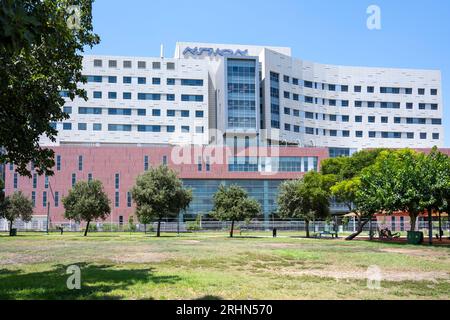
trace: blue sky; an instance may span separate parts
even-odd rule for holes
[[[436,69],[441,69],[443,78],[444,122],[446,130],[446,146],[450,146],[450,114],[446,105],[450,98],[450,0],[421,1],[417,0],[323,0],[319,1],[303,0],[190,0],[96,0],[93,7],[94,29],[101,37],[101,43],[85,53],[136,56],[159,56],[160,44],[165,44],[165,56],[173,56],[176,41],[187,41],[284,46],[292,47],[294,57],[323,63],[349,65]],[[373,3],[381,8],[382,30],[368,30],[366,26],[366,8]]]

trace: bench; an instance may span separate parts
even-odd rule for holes
[[[322,231],[320,232],[315,234],[315,237],[318,238],[322,238],[322,236],[331,236],[331,238],[338,238],[338,233],[335,231]]]

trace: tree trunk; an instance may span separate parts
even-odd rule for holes
[[[441,213],[439,210],[439,240],[442,241],[442,224],[441,217]]]
[[[432,245],[433,243],[433,237],[432,220],[432,209],[428,209],[428,220],[429,236],[429,245]]]
[[[409,217],[410,215],[410,231],[415,231],[416,227],[416,216],[414,216],[410,214]]]
[[[87,223],[84,235],[86,238],[87,235],[90,223],[90,220],[88,220]]]
[[[306,237],[306,238],[310,238],[309,225],[309,220],[305,220]]]
[[[345,239],[345,240],[349,241],[354,239],[355,238],[362,232],[365,225],[369,222],[372,217],[368,218],[366,221],[362,221],[362,220],[359,216],[358,219],[358,227],[356,231]]]
[[[147,232],[146,228],[146,224],[144,224],[144,234],[148,233]]]
[[[10,221],[9,236],[12,236],[12,230],[13,224],[13,220]]]
[[[231,228],[230,233],[230,238],[233,238],[234,222],[234,220],[232,220]]]
[[[161,219],[158,220],[157,231],[157,237],[160,237],[160,231]]]

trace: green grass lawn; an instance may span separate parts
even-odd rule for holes
[[[5,234],[0,234],[0,299],[450,299],[450,248],[353,241],[299,238],[299,233],[278,233],[281,237],[274,239],[270,237],[271,233],[247,233],[242,237],[230,238],[225,233],[165,234],[158,239],[152,235],[121,233],[90,233],[86,239],[80,233],[52,234],[19,233],[19,237],[9,237]],[[68,290],[66,268],[74,264],[81,268],[81,290]],[[373,265],[378,266],[382,273],[381,289],[376,290],[367,288],[366,269]]]

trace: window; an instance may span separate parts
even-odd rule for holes
[[[57,190],[54,194],[54,198],[55,204],[54,202],[55,207],[59,207],[59,193]]]
[[[357,131],[356,130],[355,135],[357,138],[362,138],[363,136],[363,131]]]
[[[424,103],[420,103],[419,106],[419,110],[425,110],[426,108],[426,104]]]
[[[78,158],[78,170],[81,171],[83,170],[83,157],[81,154]]]
[[[202,161],[201,157],[198,157],[197,162],[197,171],[201,172],[202,170]]]
[[[117,68],[117,60],[109,60],[108,63],[109,68]]]
[[[96,99],[101,99],[102,97],[102,92],[100,91],[94,91],[93,94],[93,98]]]
[[[167,101],[175,101],[175,94],[167,94],[166,97]]]
[[[138,93],[138,100],[152,100],[157,101],[161,100],[161,94],[143,93]]]
[[[341,85],[341,92],[348,92],[348,85]]]
[[[345,130],[343,131],[342,132],[342,136],[345,137],[350,137],[350,131],[346,130]]]
[[[413,90],[411,89],[413,88],[405,88],[405,94],[411,95]]]
[[[37,174],[33,174],[33,180],[32,184],[33,182],[33,187],[34,189],[37,188]]]
[[[420,139],[424,140],[427,139],[427,133],[420,133]]]
[[[300,131],[300,126],[296,125],[295,124],[293,130],[294,128],[294,132],[299,133]]]
[[[63,130],[72,130],[72,124],[70,123],[63,123]]]
[[[102,114],[102,110],[101,108],[79,107],[78,109],[78,113],[81,114],[85,115],[86,114]]]
[[[380,87],[380,93],[387,94],[399,94],[400,92],[400,88],[388,87]]]
[[[146,84],[146,78],[144,77],[138,77],[138,84]]]
[[[313,88],[313,82],[309,81],[304,81],[304,87],[309,88]]]
[[[295,109],[293,111],[293,115],[296,117],[300,117],[300,111]]]
[[[369,131],[369,138],[375,138],[376,136],[376,132],[372,131]]]
[[[144,171],[148,171],[149,167],[149,156],[145,155],[147,156],[144,156]]]
[[[330,130],[329,133],[330,131],[330,136],[336,137],[337,135],[337,130]]]
[[[369,116],[368,118],[368,122],[371,123],[375,123],[375,116]]]
[[[290,115],[291,113],[291,109],[290,108],[286,108],[285,106],[284,110],[284,114],[286,115]]]
[[[401,117],[394,117],[394,123],[396,124],[400,124],[401,122]]]
[[[407,139],[414,139],[414,133],[412,132],[408,132],[407,135]]]
[[[437,89],[431,89],[430,92],[431,95],[436,96],[438,91]]]
[[[329,84],[328,86],[328,90],[331,91],[336,91],[336,85],[332,84]]]
[[[161,114],[161,110],[159,109],[153,109],[152,112],[152,116],[158,116],[158,118]]]
[[[45,190],[43,193],[43,207],[47,207],[47,193]]]
[[[425,89],[423,88],[419,88],[418,90],[418,94],[421,95],[425,95]]]
[[[117,92],[108,92],[108,99],[117,99]]]
[[[290,93],[286,91],[284,91],[284,98],[289,99],[290,99]]]
[[[137,109],[137,115],[140,116],[146,116],[146,109]]]
[[[314,128],[308,127],[305,128],[305,133],[311,135],[315,134],[314,133]]]
[[[372,86],[368,86],[367,89],[367,93],[374,93],[374,87]]]
[[[131,116],[131,113],[132,109],[118,108],[109,108],[108,111],[108,115],[120,115]]]
[[[119,191],[116,191],[115,194],[115,206],[117,209],[120,205],[120,196]]]
[[[362,107],[362,101],[355,101],[355,107]]]
[[[66,107],[63,107],[63,112],[68,114],[72,114],[72,107],[68,106],[64,106]]]
[[[362,87],[360,86],[354,86],[354,92],[356,92],[360,93],[362,89]]]
[[[440,134],[438,133],[433,133],[432,135],[432,139],[435,140],[439,140],[440,136]]]
[[[369,101],[371,102],[367,102],[368,104],[368,108],[375,108],[375,102]]]
[[[184,133],[189,133],[190,129],[190,127],[188,126],[181,126],[181,132]]]
[[[31,195],[32,205],[34,209],[36,206],[36,192],[34,191],[33,190]]]
[[[166,65],[166,69],[169,70],[174,70],[175,68],[175,63],[172,62],[168,62]]]
[[[161,63],[159,62],[153,62],[152,64],[152,68],[157,70],[161,69]]]
[[[295,101],[299,101],[299,94],[295,94],[294,92],[293,96],[293,100]]]
[[[291,131],[291,125],[286,123],[284,126],[284,129],[287,131]]]
[[[329,120],[332,121],[337,121],[337,116],[335,115],[329,115]]]
[[[349,101],[347,100],[342,100],[341,102],[341,106],[344,107],[348,107],[349,105]]]
[[[381,116],[381,123],[388,123],[388,117],[383,116],[382,118]]]
[[[362,116],[355,116],[355,122],[361,123],[362,121]]]
[[[113,84],[117,83],[117,76],[109,76],[108,79],[108,83],[112,83]]]
[[[349,116],[347,115],[342,115],[342,122],[349,122]]]
[[[442,125],[442,119],[438,118],[434,118],[430,120],[432,120],[432,125]]]
[[[329,100],[329,105],[332,106],[336,106],[336,100],[332,99]]]
[[[87,124],[85,123],[78,123],[78,130],[81,131],[86,131],[87,129]]]
[[[17,173],[14,173],[13,181],[13,185],[14,189],[17,189],[18,187],[18,177]]]
[[[159,125],[138,125],[138,132],[161,132],[161,126]]]
[[[202,126],[196,126],[195,128],[195,132],[198,134],[200,134],[204,133],[204,127]]]
[[[162,163],[163,165],[167,165],[167,157],[165,154],[162,158]]]
[[[298,85],[299,84],[299,80],[297,78],[293,78],[292,81],[292,82],[294,85]]]
[[[123,92],[123,99],[126,100],[131,100],[132,96],[131,92]]]
[[[168,109],[170,110],[167,110],[167,117],[175,117],[175,115],[176,111],[172,109]]]
[[[76,183],[76,173],[72,173],[72,182],[71,180],[72,184],[72,188]]]
[[[166,132],[171,133],[175,132],[175,126],[171,125],[167,125],[169,126],[166,126]]]
[[[283,80],[285,83],[289,83],[290,81],[290,77],[285,75],[283,76]]]
[[[313,119],[314,117],[314,113],[312,112],[305,112],[305,118],[308,119]]]
[[[102,129],[102,124],[98,123],[94,123],[93,126],[93,131],[101,131]]]
[[[61,169],[61,157],[62,156],[58,155],[56,157],[56,163],[57,171],[60,171]]]
[[[132,68],[132,62],[128,60],[124,60],[126,61],[123,61],[123,68],[128,68],[126,69]]]
[[[94,59],[94,67],[102,67],[102,60],[96,59]]]
[[[123,83],[126,84],[131,84],[132,82],[132,78],[128,76],[124,76],[123,79]]]
[[[138,61],[138,69],[146,69],[146,62],[144,61]]]
[[[305,96],[304,99],[305,99],[305,103],[313,103],[313,99],[314,101],[313,97]]]
[[[102,83],[102,76],[87,76],[87,82],[90,83]]]
[[[127,192],[127,207],[131,207],[132,205],[132,199],[131,192]]]
[[[161,79],[159,78],[152,78],[152,84],[155,85],[160,85],[161,81]]]
[[[108,131],[119,131],[130,132],[132,128],[131,125],[113,124],[108,124]]]
[[[406,109],[410,109],[409,110],[413,109],[413,103],[406,103]]]
[[[203,102],[203,95],[182,95],[181,97],[181,101],[186,102]]]
[[[173,78],[168,78],[167,81],[167,85],[175,85],[175,79]]]
[[[121,174],[117,173],[115,175],[115,189],[119,189],[120,185],[120,175]]]
[[[195,117],[198,118],[203,118],[204,116],[204,112],[200,110],[196,110],[195,113]]]
[[[199,79],[200,80],[194,79],[181,79],[181,85],[184,86],[203,86],[203,80]]]
[[[438,110],[438,104],[431,104],[431,110]]]

